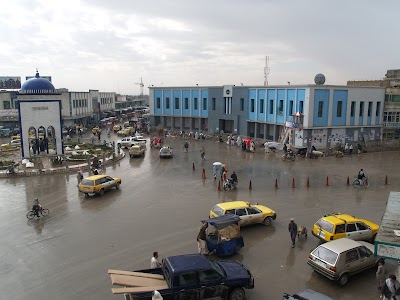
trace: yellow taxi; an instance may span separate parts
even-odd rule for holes
[[[122,129],[121,125],[114,125],[113,127],[113,131],[116,132],[120,131]]]
[[[216,204],[211,210],[209,216],[211,218],[221,216],[226,214],[230,214],[239,216],[241,220],[239,225],[243,226],[255,224],[260,224],[269,225],[273,222],[271,221],[276,219],[277,215],[275,211],[265,206],[257,204],[251,204],[245,201],[233,201]]]
[[[79,185],[79,191],[85,194],[85,196],[97,194],[101,196],[105,193],[104,192],[110,189],[116,187],[114,188],[119,189],[121,183],[121,179],[119,178],[114,178],[110,176],[106,175],[95,175],[83,179]]]
[[[145,151],[144,147],[140,145],[138,143],[130,147],[129,151],[129,155],[132,159],[132,157],[144,156],[145,152]]]
[[[379,229],[379,225],[364,219],[357,218],[348,214],[336,213],[326,215],[317,221],[313,226],[312,234],[316,237],[323,241],[329,241],[338,239],[346,237],[353,240],[357,240],[373,242]]]
[[[127,127],[117,132],[117,135],[122,136],[128,136],[132,134],[133,132],[134,134],[134,128],[132,127]]]

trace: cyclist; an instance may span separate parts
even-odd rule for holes
[[[367,179],[363,170],[364,169],[360,169],[360,170],[357,177],[360,183],[360,185],[363,185],[364,183]]]
[[[36,198],[33,202],[32,210],[34,211],[37,217],[40,217],[39,213],[42,209],[42,207],[40,203],[39,202],[38,198]]]

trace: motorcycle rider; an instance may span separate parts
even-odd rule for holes
[[[361,169],[358,174],[357,178],[359,179],[360,185],[363,185],[364,181],[368,180],[367,179],[363,170],[364,169]]]

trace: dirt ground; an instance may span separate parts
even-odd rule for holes
[[[47,176],[8,178],[0,180],[0,233],[2,242],[0,246],[0,280],[3,299],[122,299],[122,296],[112,296],[108,268],[130,270],[148,268],[153,251],[158,251],[161,258],[171,255],[193,253],[197,251],[196,236],[202,219],[207,218],[209,211],[216,203],[234,200],[257,202],[276,210],[277,218],[268,228],[262,225],[242,228],[245,245],[238,254],[230,258],[240,261],[250,269],[255,278],[255,289],[246,291],[248,299],[281,299],[283,292],[294,293],[306,288],[317,290],[337,300],[364,299],[375,299],[379,297],[375,280],[375,269],[352,277],[346,287],[341,287],[313,271],[307,264],[308,253],[320,243],[310,234],[307,240],[300,240],[292,250],[287,226],[290,218],[311,230],[313,223],[326,213],[345,212],[380,223],[390,191],[400,191],[400,152],[369,153],[338,158],[330,157],[311,160],[298,157],[295,162],[281,161],[282,152],[266,153],[260,148],[254,154],[242,152],[240,148],[213,141],[190,141],[189,154],[184,153],[183,140],[170,138],[166,141],[174,148],[174,158],[160,160],[157,150],[148,148],[144,158],[125,158],[104,171],[109,175],[123,178],[121,189],[109,191],[102,197],[85,197],[78,192],[76,173]],[[217,184],[212,177],[212,164],[216,160],[227,164],[230,172],[235,170],[239,179],[238,190],[229,192],[217,191]],[[43,206],[50,209],[50,216],[28,222],[25,216],[36,196]],[[351,182],[360,168],[364,168],[371,181],[370,188],[356,189],[346,185],[348,176]],[[389,273],[397,271],[398,263],[388,262]],[[203,144],[206,149],[206,161],[200,160],[200,149]],[[206,173],[206,180],[201,179],[203,167]],[[310,188],[305,186],[309,177]],[[389,185],[384,184],[387,175]]]

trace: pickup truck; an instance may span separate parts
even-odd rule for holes
[[[113,270],[109,270],[112,282],[115,285],[125,286],[125,288],[112,288],[113,294],[124,294],[125,299],[142,300],[152,300],[152,291],[157,290],[161,294],[164,300],[197,300],[206,299],[243,300],[246,298],[244,288],[249,289],[254,288],[254,279],[249,270],[243,265],[237,261],[221,260],[210,260],[205,256],[197,254],[171,256],[163,259],[161,268],[141,270],[132,272]]]

